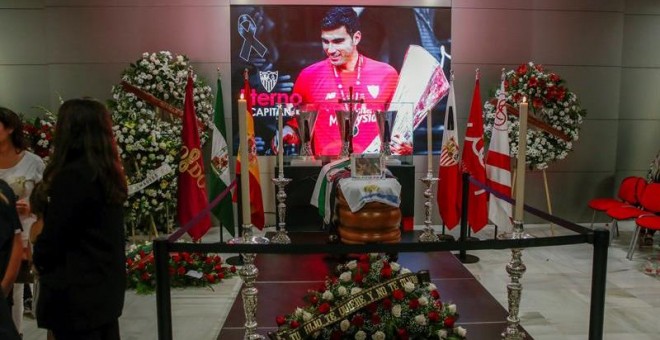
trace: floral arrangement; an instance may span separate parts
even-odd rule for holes
[[[170,286],[175,287],[208,286],[219,283],[224,279],[236,276],[236,267],[224,265],[222,258],[216,254],[191,253],[183,252],[181,253],[170,253],[169,266]],[[155,288],[155,267],[151,241],[141,244],[131,245],[127,250],[126,262],[127,278],[127,287],[135,290],[142,295],[154,292]]]
[[[40,157],[47,163],[49,159],[52,150],[52,143],[54,135],[54,129],[56,121],[56,115],[49,110],[41,108],[45,111],[45,115],[36,117],[33,121],[23,121],[23,130],[28,146],[28,151],[32,152]]]
[[[510,70],[505,73],[505,87],[507,103],[516,107],[525,95],[530,103],[530,114],[568,136],[568,141],[547,132],[532,128],[528,129],[526,162],[529,168],[542,170],[548,167],[554,161],[564,159],[572,149],[572,142],[577,141],[580,126],[586,113],[580,106],[576,95],[565,86],[565,81],[555,73],[546,71],[543,66],[531,62],[521,65],[515,70]],[[518,150],[518,141],[519,121],[517,116],[509,115],[509,127],[510,149],[511,156],[516,157]],[[485,136],[488,141],[491,135],[496,113],[495,106],[489,101],[484,104]]]
[[[182,124],[180,119],[158,110],[132,93],[124,91],[120,84],[112,87],[113,98],[108,105],[112,109],[113,127],[129,185],[144,182],[149,173],[166,165],[171,169],[178,169]],[[144,53],[140,59],[130,65],[122,74],[122,80],[142,89],[159,99],[177,108],[183,108],[189,64],[187,57],[182,55],[174,55],[166,50],[156,53]],[[127,222],[137,228],[153,228],[171,223],[175,211],[177,184],[176,179],[177,171],[170,172],[130,195],[127,202]],[[196,114],[206,126],[200,127],[200,137],[202,144],[208,137],[206,131],[213,113],[213,97],[211,88],[204,83],[194,74],[194,99]],[[148,220],[151,225],[145,224]]]
[[[341,274],[337,277],[328,278],[321,287],[315,290],[310,290],[305,297],[306,306],[297,308],[292,314],[277,316],[275,320],[278,326],[278,332],[269,334],[272,339],[286,339],[295,331],[305,339],[372,339],[376,340],[395,339],[465,339],[467,331],[456,324],[458,313],[454,304],[443,302],[436,286],[428,280],[420,280],[407,269],[379,254],[367,254],[338,267]],[[322,323],[324,327],[316,327]]]

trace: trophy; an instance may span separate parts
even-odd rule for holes
[[[352,138],[353,136],[353,130],[356,114],[357,113],[353,112],[342,110],[335,110],[336,115],[338,124],[342,146],[341,149],[340,158],[349,157],[353,152]]]
[[[386,159],[392,155],[391,150],[390,144],[391,140],[391,127],[392,127],[396,117],[397,111],[380,111],[376,113],[376,117],[379,130],[379,135],[381,144],[380,147],[380,154]]]
[[[296,110],[298,113],[294,116],[297,122],[299,135],[301,141],[300,154],[299,160],[292,160],[291,165],[311,165],[320,164],[320,160],[315,159],[311,146],[311,137],[314,131],[315,124],[318,114],[318,105],[314,104],[301,104]]]

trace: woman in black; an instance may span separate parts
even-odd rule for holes
[[[16,202],[13,191],[5,181],[0,180],[0,283],[0,289],[2,293],[0,297],[0,339],[20,339],[14,323],[11,317],[9,304],[7,298],[13,286],[15,280],[17,276],[22,256],[21,226],[16,207]]]
[[[110,114],[104,105],[92,99],[73,99],[64,102],[58,111],[54,143],[54,153],[44,173],[44,184],[47,188],[49,201],[44,216],[44,227],[34,246],[34,264],[40,276],[40,289],[36,312],[38,327],[52,330],[56,340],[90,339],[119,339],[118,317],[122,314],[126,278],[125,267],[123,210],[122,206],[127,196],[127,185],[113,135]]]

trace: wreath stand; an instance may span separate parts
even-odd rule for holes
[[[547,174],[545,169],[542,170],[542,171],[544,186],[545,196],[547,205],[547,209],[549,214],[552,215],[552,207],[550,194],[548,182],[547,178]],[[514,168],[512,172],[512,189],[511,187],[512,192],[515,192],[516,178],[516,169]],[[551,221],[550,226],[551,236],[555,236],[554,224]]]

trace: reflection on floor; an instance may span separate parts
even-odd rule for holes
[[[522,280],[523,292],[520,316],[522,326],[537,340],[565,339],[570,340],[587,339],[590,295],[592,247],[588,244],[527,249],[523,251],[523,260],[527,268]],[[634,223],[620,223],[621,235],[615,239],[609,250],[604,338],[621,340],[625,339],[644,340],[658,339],[660,332],[660,324],[657,319],[660,314],[660,276],[643,275],[642,268],[647,258],[653,254],[660,255],[660,249],[645,248],[637,251],[632,262],[625,259]],[[228,280],[221,284],[214,286],[214,290],[204,289],[173,290],[172,297],[174,339],[197,340],[216,339],[239,288],[239,280]],[[155,296],[139,296],[127,291],[124,313],[120,321],[123,340],[157,339],[155,317]],[[478,263],[465,265],[468,269],[502,306],[506,306],[506,285],[509,280],[504,268],[510,257],[510,250],[484,250],[468,252],[481,258]],[[34,319],[24,318],[24,340],[45,340],[45,332],[37,328]],[[543,224],[526,227],[529,233],[536,236],[546,236],[551,234],[551,229]],[[494,228],[488,227],[474,236],[491,239]],[[218,230],[211,232],[208,241],[217,241]],[[554,226],[554,234],[567,234],[560,227]],[[462,301],[456,301],[460,310]]]

